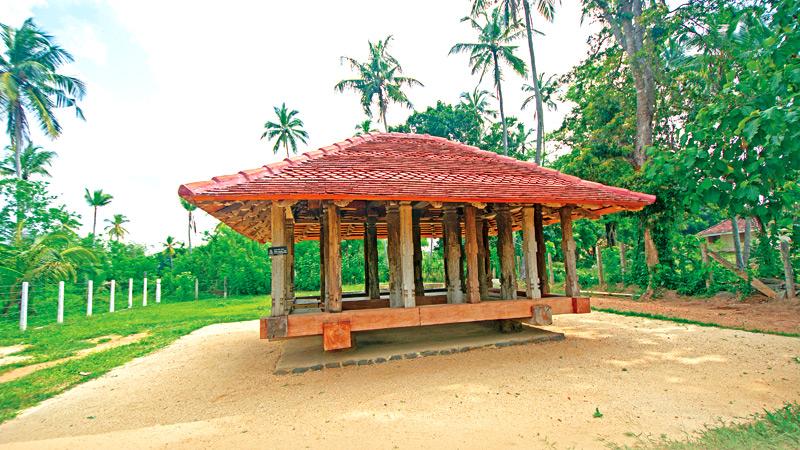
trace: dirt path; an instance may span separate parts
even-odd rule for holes
[[[663,433],[676,438],[719,420],[731,420],[800,399],[800,365],[792,359],[800,355],[800,339],[678,324],[594,312],[579,316],[558,316],[552,329],[567,333],[566,341],[497,349],[284,376],[270,374],[282,344],[257,340],[257,322],[210,326],[183,338],[173,345],[69,391],[0,426],[0,445],[10,448],[104,448],[121,445],[134,448],[422,448],[553,447],[604,447],[606,442],[634,443],[631,433],[657,437]],[[600,419],[591,418],[596,406],[605,416]]]
[[[598,308],[608,308],[617,310],[634,311],[719,324],[725,326],[746,329],[752,329],[790,333],[800,333],[800,301],[773,300],[767,301],[766,297],[754,296],[743,301],[731,296],[718,296],[708,299],[694,299],[670,295],[663,299],[642,302],[618,298],[600,298],[592,297],[592,306]]]

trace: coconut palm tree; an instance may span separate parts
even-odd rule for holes
[[[86,188],[84,197],[88,205],[93,208],[93,222],[92,235],[96,234],[97,211],[99,207],[106,206],[112,201],[113,197],[109,194],[104,193],[102,190],[96,190],[91,192]]]
[[[47,136],[54,138],[61,134],[61,126],[55,115],[55,108],[72,107],[79,118],[83,119],[83,114],[77,103],[85,95],[85,86],[79,79],[58,73],[59,68],[66,63],[72,62],[73,58],[69,53],[54,43],[53,38],[36,26],[32,19],[27,19],[20,28],[16,29],[4,24],[0,24],[0,38],[3,44],[3,50],[0,56],[0,110],[7,118],[7,128],[15,157],[15,170],[17,178],[22,178],[22,151],[26,146],[25,140],[29,138],[29,124],[32,119],[38,121],[41,129]],[[28,118],[27,113],[33,114],[33,118]]]
[[[342,57],[341,61],[348,64],[357,74],[358,78],[342,80],[335,85],[334,89],[339,92],[349,89],[360,94],[362,108],[369,118],[373,117],[372,107],[373,103],[377,104],[379,116],[379,122],[383,124],[384,130],[388,132],[388,125],[386,121],[386,113],[390,102],[398,103],[409,108],[414,107],[403,90],[404,87],[423,86],[421,82],[413,78],[402,76],[403,70],[397,59],[388,52],[388,47],[392,39],[391,35],[375,43],[368,41],[369,55],[366,61],[362,62],[350,57]]]
[[[108,224],[105,229],[107,232],[110,239],[113,239],[118,241],[124,238],[125,235],[128,234],[128,230],[123,227],[123,225],[130,222],[123,214],[114,214],[112,219],[107,219],[104,221]]]
[[[503,132],[504,153],[508,155],[508,133],[504,108],[501,82],[502,78],[502,67],[506,64],[516,73],[524,77],[527,72],[525,63],[515,55],[514,50],[518,47],[508,44],[521,36],[521,30],[514,27],[506,26],[498,9],[494,9],[489,16],[483,12],[478,16],[484,21],[478,22],[475,18],[467,17],[461,20],[468,22],[478,34],[478,42],[472,43],[457,43],[450,50],[449,54],[468,53],[470,57],[469,62],[473,74],[480,73],[481,82],[487,72],[491,70],[493,75],[499,106]]]
[[[550,111],[554,111],[558,108],[555,102],[555,94],[557,89],[556,76],[554,75],[544,78],[544,73],[540,73],[538,80],[540,95],[537,97],[535,86],[525,83],[522,86],[522,91],[528,94],[522,104],[520,109],[526,109],[531,103],[535,103],[540,96],[543,105]],[[539,113],[534,113],[538,123]]]
[[[374,127],[371,119],[366,119],[355,126],[355,135],[358,136],[364,134],[378,131],[378,129]]]
[[[21,167],[20,178],[24,180],[29,180],[32,175],[41,175],[47,178],[51,176],[47,168],[51,166],[52,162],[56,155],[56,152],[43,150],[42,147],[29,143],[20,155],[20,163]],[[0,175],[9,176],[16,176],[17,172],[16,161],[16,155],[12,146],[7,146],[6,150],[8,154],[0,163]]]
[[[32,240],[24,237],[23,230],[23,223],[18,223],[14,236],[8,242],[0,245],[0,279],[3,285],[9,286],[8,300],[3,307],[3,314],[7,313],[10,308],[19,302],[19,287],[22,281],[35,282],[47,282],[69,280],[75,280],[78,267],[96,262],[96,256],[89,249],[75,244],[69,233],[59,231],[41,235]]]
[[[531,2],[527,0],[473,0],[472,13],[474,17],[486,9],[491,4],[497,4],[502,9],[504,21],[508,25],[516,27],[520,25],[519,10],[522,9],[524,20],[524,26],[526,34],[530,60],[532,88],[534,92],[534,98],[536,106],[535,115],[537,126],[535,161],[538,165],[542,163],[544,122],[543,99],[536,67],[535,54],[533,44],[533,20],[531,12]],[[555,14],[556,1],[560,4],[560,0],[536,0],[535,4],[537,12],[547,21],[552,22]]]
[[[463,104],[476,113],[483,126],[484,121],[489,121],[497,117],[497,112],[490,108],[488,98],[495,98],[491,93],[478,87],[475,87],[472,92],[462,92],[460,95],[461,103]]]
[[[162,252],[167,258],[169,262],[171,268],[173,268],[173,259],[177,252],[177,250],[180,246],[180,243],[171,236],[168,236],[163,244],[163,248]]]
[[[194,212],[198,207],[182,198],[180,198],[180,202],[183,207],[188,213],[188,249],[190,254],[192,251],[192,232],[196,233],[196,225],[194,216]]]
[[[275,144],[273,148],[274,153],[277,154],[281,146],[285,147],[287,158],[290,157],[289,148],[293,153],[297,153],[297,140],[305,144],[308,138],[308,134],[303,128],[304,124],[302,120],[298,117],[299,113],[297,110],[288,110],[284,102],[280,107],[275,106],[274,111],[277,117],[277,122],[267,121],[264,126],[265,130],[261,137],[262,140],[266,137],[270,140],[275,140]]]

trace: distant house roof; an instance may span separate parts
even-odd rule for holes
[[[717,236],[729,234],[732,234],[732,223],[730,219],[718,223],[696,234],[697,236],[706,237]],[[747,219],[743,218],[738,218],[737,223],[739,233],[743,233],[744,231]],[[754,219],[750,219],[752,229],[760,232],[761,230],[758,221]]]

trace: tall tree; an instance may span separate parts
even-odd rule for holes
[[[196,225],[195,221],[194,212],[198,207],[182,198],[180,198],[181,205],[188,213],[187,231],[188,245],[188,249],[190,254],[192,251],[192,234],[196,232]]]
[[[535,160],[536,164],[542,164],[544,145],[543,141],[544,123],[544,102],[541,87],[541,79],[538,75],[536,66],[535,53],[533,43],[533,17],[529,0],[473,0],[472,9],[473,16],[485,10],[488,5],[493,3],[498,4],[504,13],[504,18],[507,25],[516,26],[520,25],[519,20],[519,10],[522,9],[524,20],[523,24],[526,34],[530,60],[532,89],[535,103],[536,135],[536,145]],[[537,0],[535,4],[537,12],[547,21],[552,22],[555,12],[556,0]]]
[[[414,108],[403,89],[404,87],[423,86],[421,82],[413,78],[403,76],[403,70],[398,60],[387,51],[392,39],[391,35],[375,43],[368,41],[369,53],[367,60],[362,62],[350,57],[341,57],[342,62],[350,65],[351,69],[357,72],[358,78],[342,80],[335,85],[334,89],[339,92],[349,89],[360,94],[362,108],[369,117],[373,117],[372,107],[373,103],[377,104],[379,115],[379,121],[384,125],[384,130],[388,132],[388,125],[386,119],[386,113],[390,102],[398,103],[409,108]]]
[[[498,99],[503,133],[503,141],[504,153],[508,155],[508,135],[502,90],[502,67],[505,63],[516,73],[522,76],[526,76],[527,70],[524,62],[513,53],[517,47],[509,44],[521,35],[521,30],[505,25],[500,10],[496,8],[488,15],[482,12],[478,17],[484,21],[478,22],[475,18],[467,17],[461,20],[468,22],[478,34],[478,42],[472,43],[457,43],[450,49],[450,54],[469,53],[469,63],[473,74],[480,73],[481,81],[486,73],[491,70]]]
[[[107,232],[110,239],[113,239],[118,241],[125,238],[123,237],[128,233],[128,229],[124,228],[124,224],[131,222],[122,214],[114,214],[112,219],[107,219],[104,221],[108,224],[105,229]]]
[[[167,258],[169,262],[171,268],[173,268],[173,259],[176,254],[180,244],[173,236],[168,236],[163,244],[163,248],[162,252]]]
[[[90,192],[86,187],[84,197],[88,205],[93,208],[93,221],[92,234],[96,236],[96,230],[97,214],[98,208],[110,204],[114,196],[105,193],[101,190],[97,190]]]
[[[535,86],[526,83],[522,85],[522,92],[528,94],[521,105],[521,109],[526,109],[532,103],[536,103],[538,99],[548,110],[553,111],[557,110],[557,105],[555,101],[555,96],[558,86],[555,74],[544,79],[544,73],[540,73],[538,77],[538,84],[539,86],[538,95]],[[544,159],[543,154],[538,157],[540,161]],[[538,121],[539,116],[537,112],[535,115]],[[537,143],[538,141],[538,132],[537,134]]]
[[[274,111],[277,118],[277,122],[270,121],[266,122],[264,126],[265,130],[260,139],[266,138],[276,141],[273,150],[276,155],[282,145],[286,151],[287,158],[290,158],[290,147],[293,154],[297,152],[297,140],[305,144],[308,138],[308,134],[304,129],[304,122],[298,117],[299,113],[297,110],[288,110],[284,102],[280,107],[275,106]]]
[[[4,24],[0,24],[0,38],[4,45],[0,60],[0,110],[6,117],[7,129],[15,156],[15,168],[17,177],[22,178],[23,173],[21,155],[29,135],[29,112],[37,120],[42,131],[48,136],[54,138],[59,136],[62,129],[55,115],[55,108],[72,107],[79,118],[83,119],[83,114],[77,103],[85,95],[85,86],[79,79],[58,73],[61,66],[72,61],[72,55],[53,42],[53,37],[38,28],[32,19],[27,19],[20,28],[16,29]]]
[[[479,121],[481,126],[482,126],[488,121],[497,117],[497,112],[489,107],[489,98],[493,98],[493,95],[489,92],[476,86],[471,92],[462,92],[460,95],[461,103],[471,110],[475,112]]]
[[[356,136],[363,134],[379,131],[373,126],[372,120],[368,118],[361,122],[356,125],[355,128]]]
[[[56,156],[56,152],[43,150],[42,147],[29,143],[19,156],[20,167],[19,178],[23,180],[29,180],[32,175],[40,175],[44,177],[51,177],[48,169],[51,165],[53,160]],[[0,174],[7,176],[17,176],[17,158],[16,151],[9,145],[6,149],[9,153],[0,163]]]

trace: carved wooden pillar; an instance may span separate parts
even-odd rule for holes
[[[378,261],[378,245],[376,223],[377,218],[373,210],[368,210],[366,219],[364,239],[365,263],[365,290],[370,299],[380,299]]]
[[[534,204],[534,217],[535,237],[537,248],[536,256],[538,273],[537,273],[539,281],[541,294],[545,294],[550,292],[549,279],[546,275],[545,271],[546,271],[545,259],[546,247],[543,229],[543,213],[541,204]]]
[[[517,299],[517,286],[516,279],[512,216],[507,205],[501,204],[496,206],[496,219],[498,231],[498,235],[497,250],[500,261],[501,298],[505,300]]]
[[[484,266],[484,271],[486,276],[487,294],[488,298],[488,289],[493,288],[493,280],[491,264],[491,252],[489,234],[489,220],[483,220],[482,235],[482,241],[484,249],[483,254],[484,258],[483,262]]]
[[[400,249],[400,226],[399,205],[395,202],[389,202],[386,207],[387,215],[387,253],[390,279],[389,287],[390,307],[403,307],[402,292]]]
[[[325,205],[326,223],[327,227],[325,251],[326,281],[326,310],[329,312],[342,312],[342,292],[341,269],[342,264],[341,255],[341,248],[339,208],[335,204],[332,203]]]
[[[294,259],[295,261],[294,220],[291,207],[285,207],[285,237],[284,241],[287,248],[287,252],[285,264],[285,299],[287,306],[287,311],[291,311],[294,299],[294,287],[295,275],[294,270],[295,266]]]
[[[477,270],[479,289],[479,297],[482,299],[488,299],[488,286],[486,260],[486,250],[485,239],[488,239],[484,232],[486,226],[484,220],[477,217],[476,224],[477,254]]]
[[[414,209],[412,213],[413,254],[414,276],[414,291],[416,296],[425,296],[425,291],[422,270],[422,261],[421,234],[420,219],[422,211]]]
[[[403,307],[415,307],[414,274],[414,253],[412,208],[410,202],[400,202],[399,211],[399,254],[400,258],[399,265],[400,276],[399,279],[401,283],[400,290],[401,298]]]
[[[537,256],[537,242],[535,236],[535,211],[533,206],[525,206],[523,209],[523,224],[522,228],[523,234],[523,255],[526,269],[525,274],[526,294],[527,298],[541,298],[542,294],[540,288],[539,275],[540,271],[538,267]]]
[[[478,234],[476,220],[477,219],[476,208],[471,205],[466,205],[464,212],[465,240],[465,248],[467,272],[466,289],[466,301],[469,303],[475,303],[479,302],[481,298],[480,285],[479,281],[480,273],[479,267],[481,263],[478,256]]]
[[[326,295],[326,285],[325,281],[326,277],[325,260],[325,248],[327,228],[327,221],[325,216],[324,207],[321,206],[319,220],[320,228],[319,243],[320,265],[320,307],[325,310],[327,303],[325,299]]]
[[[445,256],[447,263],[446,283],[447,289],[447,297],[448,303],[463,303],[463,293],[461,284],[460,269],[460,239],[460,230],[456,206],[446,205],[444,208],[443,223],[445,239]]]
[[[571,216],[574,206],[567,205],[559,209],[562,237],[562,252],[564,256],[565,274],[565,294],[569,297],[576,297],[580,295],[580,289],[578,283],[576,264],[576,247],[573,235],[573,229]]]
[[[271,257],[271,298],[272,302],[271,311],[272,316],[286,315],[286,261],[287,255],[275,255]],[[278,247],[286,245],[285,241],[286,237],[285,228],[285,208],[273,201],[271,207],[271,247]]]

